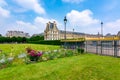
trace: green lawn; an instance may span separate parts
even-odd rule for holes
[[[46,45],[32,44],[0,44],[0,50],[4,51],[2,52],[4,53],[8,53],[6,54],[12,53],[14,55],[22,53],[23,53],[27,52],[25,50],[25,48],[29,47],[33,48],[32,49],[45,51],[58,49],[61,47],[58,46]]]
[[[81,55],[75,56],[63,58],[58,58],[60,59],[53,60],[42,62],[36,63],[25,65],[14,66],[10,67],[0,70],[0,80],[120,80],[120,59],[118,58],[111,57],[107,56],[102,56],[91,54],[83,54]]]

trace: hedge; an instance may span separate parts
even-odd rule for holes
[[[28,43],[38,44],[42,44],[53,45],[61,45],[61,44],[60,40],[42,40],[40,41],[28,41]]]

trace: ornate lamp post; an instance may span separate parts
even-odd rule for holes
[[[101,22],[101,34],[103,38],[103,22]]]
[[[65,15],[64,19],[64,23],[65,29],[64,39],[66,40],[66,26],[67,20]]]
[[[73,40],[74,38],[74,27],[73,29]]]
[[[103,22],[101,22],[101,33],[103,39]],[[103,49],[102,41],[101,42],[101,55],[103,50],[102,47]]]

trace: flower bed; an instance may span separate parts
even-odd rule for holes
[[[27,64],[29,63],[38,62],[52,60],[56,59],[61,58],[67,57],[74,56],[81,54],[81,51],[80,51],[76,49],[77,50],[73,49],[75,50],[69,49],[60,49],[56,50],[44,51],[38,51],[33,49],[29,47],[27,49],[26,47],[26,52],[25,53],[21,53],[17,55],[13,56],[9,56],[2,53],[4,55],[0,56],[0,69],[13,65],[16,66],[17,65],[24,64],[28,63]]]
[[[31,61],[38,61],[41,56],[42,56],[42,52],[34,50],[28,47],[27,49],[26,47],[27,54],[28,52],[28,56],[30,60]]]

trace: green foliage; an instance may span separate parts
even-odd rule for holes
[[[21,37],[6,37],[0,36],[0,43],[15,43],[13,42],[21,43],[25,43],[29,42],[34,41],[44,40],[44,36],[32,36],[31,38]]]
[[[84,53],[84,49],[80,48],[77,48],[78,53]]]
[[[0,38],[2,35],[3,34],[0,34]]]
[[[29,38],[29,41],[37,41],[44,40],[44,36],[31,36],[33,37]]]
[[[75,55],[76,55],[75,50],[71,50],[63,49],[57,49],[59,50],[48,51],[44,52],[42,56],[40,57],[42,57],[42,61],[51,60],[65,57],[69,57]]]
[[[74,54],[73,50],[66,50],[65,54],[67,57],[71,56],[75,55]]]
[[[14,42],[21,43],[26,43],[27,42],[27,38],[23,37],[10,37],[12,38],[8,37],[4,37],[0,36],[0,43],[16,43]]]
[[[40,41],[28,41],[28,43],[38,44],[42,44],[51,45],[61,45],[61,44],[60,40],[42,40]]]

